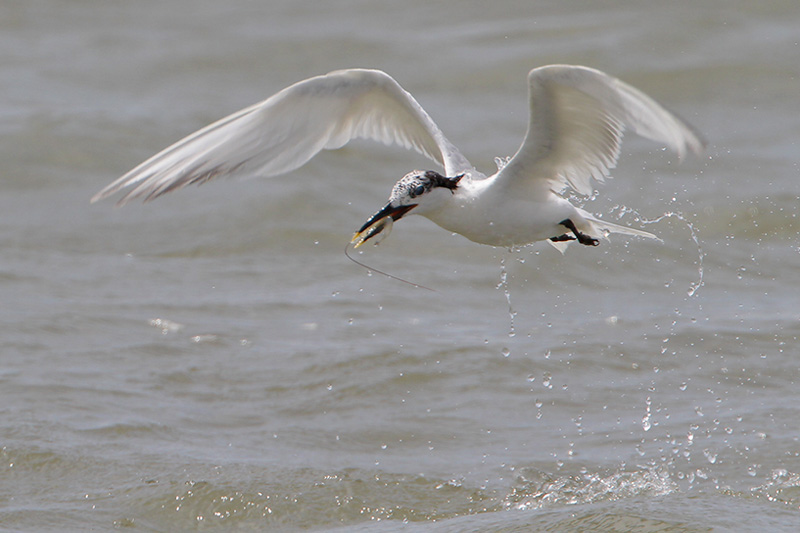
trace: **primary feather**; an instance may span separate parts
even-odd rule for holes
[[[687,151],[700,154],[704,145],[699,135],[686,124],[641,91],[600,71],[586,67],[563,65],[552,65],[534,69],[528,74],[530,116],[528,130],[521,146],[516,154],[503,169],[498,178],[503,180],[542,183],[559,192],[568,185],[580,194],[589,195],[593,192],[592,178],[601,183],[616,164],[620,151],[621,140],[626,127],[646,138],[663,143],[683,158]]]
[[[120,206],[135,198],[150,200],[168,192],[193,184],[199,184],[221,176],[249,175],[272,176],[285,173],[300,167],[323,149],[338,149],[354,138],[372,139],[387,144],[395,144],[418,151],[443,166],[447,174],[454,174],[471,166],[464,156],[447,140],[438,127],[413,97],[388,75],[378,70],[352,69],[337,71],[305,80],[288,87],[262,102],[234,113],[188,136],[150,158],[109,185],[94,196],[93,203],[124,189],[130,189],[119,202]]]

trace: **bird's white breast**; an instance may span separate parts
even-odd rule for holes
[[[576,215],[576,209],[564,199],[548,191],[547,194],[513,194],[490,177],[482,180],[463,180],[456,191],[436,209],[420,213],[445,229],[462,235],[472,241],[483,244],[506,247],[520,246],[566,233],[566,229],[558,222]]]

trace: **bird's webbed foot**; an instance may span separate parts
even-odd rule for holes
[[[599,239],[594,238],[579,231],[571,219],[566,219],[558,223],[564,226],[573,233],[580,244],[590,246],[599,246]],[[572,238],[567,234],[550,239],[556,242],[568,240],[572,240]]]

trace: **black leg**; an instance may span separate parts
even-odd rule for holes
[[[559,236],[550,238],[549,240],[553,242],[561,242],[575,240],[575,237],[572,236],[567,234],[564,234]]]
[[[599,246],[599,240],[589,236],[579,231],[576,227],[571,219],[566,219],[558,223],[564,226],[572,232],[575,236],[580,244],[591,246]]]

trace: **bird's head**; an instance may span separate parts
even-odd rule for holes
[[[416,170],[407,174],[394,185],[388,203],[370,218],[355,234],[351,242],[356,248],[381,233],[381,237],[376,243],[388,236],[394,221],[398,220],[413,210],[416,214],[424,214],[440,207],[457,188],[463,174],[453,177],[446,177],[434,171],[422,171]]]

